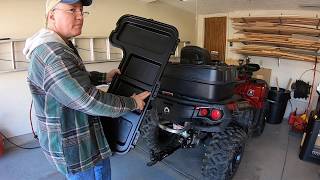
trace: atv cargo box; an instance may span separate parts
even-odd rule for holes
[[[166,67],[164,74],[161,80],[161,90],[166,91],[172,93],[177,96],[185,97],[203,100],[210,102],[220,101],[232,97],[234,93],[234,88],[237,83],[237,72],[236,67],[223,65],[202,65],[180,64],[173,64],[169,63]]]
[[[125,15],[118,20],[116,29],[110,34],[110,41],[113,45],[122,49],[124,54],[124,56],[119,66],[121,73],[121,75],[114,78],[108,90],[109,93],[125,96],[130,96],[135,93],[137,94],[146,91],[150,91],[151,93],[150,97],[145,102],[147,108],[151,99],[157,96],[159,88],[159,81],[163,73],[163,71],[171,55],[174,54],[176,47],[179,42],[177,29],[172,26],[155,21],[151,19],[147,19],[131,15]],[[138,130],[146,110],[146,107],[143,112],[130,112],[119,118],[104,118],[101,122],[103,126],[104,132],[108,140],[111,149],[115,152],[121,154],[127,153],[136,143],[140,132]]]

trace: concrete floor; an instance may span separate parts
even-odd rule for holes
[[[267,124],[264,134],[260,137],[249,140],[246,147],[245,154],[241,163],[239,169],[233,179],[236,180],[320,180],[320,165],[302,161],[298,157],[301,135],[290,132],[288,126],[284,123],[278,125],[273,125]],[[147,151],[143,142],[139,141],[138,145],[126,155],[116,155],[111,158],[112,168],[112,179],[115,180],[170,180],[203,179],[200,172],[201,166],[201,156],[202,150],[198,148],[192,149],[181,149],[161,162],[151,167],[145,166],[148,159]],[[16,148],[9,148],[4,156],[0,157],[0,180],[59,180],[65,178],[56,171],[46,160],[40,149],[30,150],[24,150]],[[26,146],[32,146],[37,145],[36,142],[29,142]]]

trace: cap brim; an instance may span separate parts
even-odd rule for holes
[[[83,6],[90,6],[92,4],[92,0],[62,0],[59,2],[67,4],[73,4],[81,2]]]

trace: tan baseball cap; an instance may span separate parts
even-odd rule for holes
[[[92,4],[92,0],[47,0],[46,3],[46,15],[47,15],[49,11],[53,9],[58,3],[73,4],[81,2],[83,6],[90,6]]]

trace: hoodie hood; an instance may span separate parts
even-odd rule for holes
[[[51,30],[44,28],[43,28],[31,37],[26,40],[25,46],[23,50],[23,53],[26,57],[26,59],[30,60],[30,57],[33,50],[39,46],[46,43],[51,42],[55,42],[60,43],[66,46],[68,45],[65,42],[58,34]]]

